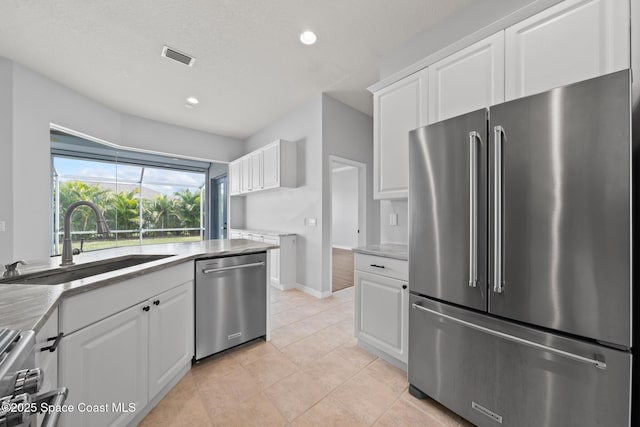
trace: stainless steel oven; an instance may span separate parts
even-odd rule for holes
[[[0,329],[0,427],[33,427],[38,425],[37,415],[42,409],[46,409],[40,425],[44,427],[52,427],[57,425],[59,412],[47,409],[61,406],[66,398],[68,390],[64,387],[39,394],[45,373],[40,369],[35,367],[35,335],[33,331],[20,331],[5,329]]]

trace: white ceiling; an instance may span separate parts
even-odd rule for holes
[[[138,0],[1,0],[0,5],[0,55],[11,59],[102,103],[122,112],[231,137],[246,138],[313,95],[323,92],[371,116],[372,98],[365,88],[378,80],[378,65],[392,49],[457,12],[474,0]],[[197,57],[192,68],[159,56],[164,44]],[[305,47],[298,40],[299,33],[308,28],[318,33],[318,43]],[[200,105],[190,110],[183,107],[188,96],[199,97]]]

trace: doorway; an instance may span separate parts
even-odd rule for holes
[[[228,183],[227,175],[222,175],[211,179],[211,192],[211,216],[210,239],[227,239],[227,213],[228,209],[227,196],[227,181]]]
[[[331,293],[336,292],[353,287],[354,263],[354,256],[352,248],[366,244],[365,219],[365,205],[364,201],[366,180],[366,165],[352,160],[331,156],[331,285]]]

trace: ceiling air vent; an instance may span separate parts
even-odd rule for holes
[[[163,48],[161,56],[174,60],[190,67],[192,67],[195,61],[195,58],[191,56],[184,53],[178,51],[165,45]]]

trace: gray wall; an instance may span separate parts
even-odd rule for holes
[[[0,233],[0,263],[12,259],[13,235],[13,214],[12,210],[13,188],[12,184],[13,164],[13,148],[11,143],[13,134],[13,90],[12,65],[10,61],[0,58],[0,146],[1,150],[0,155],[0,220],[5,222],[7,231]]]
[[[373,148],[372,143],[372,118],[328,96],[323,94],[316,96],[265,128],[245,140],[247,153],[278,139],[293,141],[297,144],[297,162],[298,184],[297,188],[250,194],[244,198],[244,224],[238,227],[232,220],[232,224],[238,228],[292,232],[297,234],[297,282],[299,286],[317,296],[330,295],[330,267],[331,245],[330,225],[331,215],[330,199],[331,155],[367,164],[367,242],[377,242],[379,238],[379,204],[373,202],[372,187]],[[310,217],[318,221],[315,227],[307,225]]]
[[[12,87],[13,92],[10,126],[2,126],[2,132],[11,128],[14,134],[8,139],[0,133],[3,153],[12,153],[12,170],[8,175],[4,166],[6,159],[1,160],[2,177],[0,194],[10,207],[6,219],[9,232],[0,233],[0,263],[20,258],[44,258],[49,256],[51,228],[50,185],[51,176],[50,162],[49,132],[51,123],[71,129],[109,142],[127,147],[171,154],[180,154],[210,160],[228,161],[239,156],[244,151],[243,142],[123,114],[109,108],[17,64],[4,60],[0,64],[0,92]],[[7,97],[3,96],[0,105],[0,109],[7,109]],[[6,121],[11,114],[3,114],[1,120]],[[5,238],[10,232],[14,238]],[[11,69],[12,73],[7,73],[7,68]]]
[[[366,164],[366,243],[377,243],[380,237],[379,212],[379,203],[373,199],[373,121],[371,117],[348,106],[327,95],[323,95],[322,112],[322,134],[325,150],[323,157],[323,200],[330,200],[331,196],[330,189],[331,165],[330,156],[337,156],[341,158],[355,161]],[[323,236],[324,241],[323,250],[323,292],[330,293],[330,276],[331,242],[330,227],[326,227]],[[331,214],[329,202],[324,204],[323,209],[324,217],[329,219]]]
[[[380,243],[393,243],[408,244],[408,204],[407,200],[382,200],[380,203]],[[391,226],[390,224],[390,214],[397,214],[397,226]]]
[[[322,213],[322,97],[318,95],[245,140],[246,152],[250,152],[278,139],[282,139],[295,142],[297,146],[297,167],[298,183],[296,188],[251,194],[244,197],[245,228],[252,229],[292,232],[297,234],[297,270],[296,279],[298,284],[317,292],[321,291],[323,211]],[[313,227],[305,225],[308,218],[317,218],[317,226]],[[236,214],[235,208],[231,214],[233,218]],[[237,227],[236,223],[232,220],[232,224]]]

